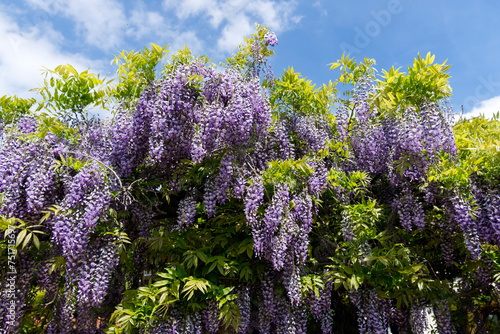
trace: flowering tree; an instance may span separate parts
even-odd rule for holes
[[[261,26],[218,71],[207,57],[195,57],[185,48],[166,61],[167,49],[154,45],[140,52],[123,53],[114,61],[119,65],[118,84],[113,86],[93,74],[76,72],[70,65],[57,67],[40,90],[39,113],[30,113],[30,107],[38,102],[6,97],[1,100],[3,122],[0,159],[2,293],[0,299],[0,318],[5,333],[331,333],[336,332],[387,333],[422,333],[426,327],[426,312],[431,308],[439,333],[484,332],[495,328],[500,235],[499,158],[499,120],[461,120],[454,126],[445,100],[450,94],[446,64],[434,64],[434,57],[417,58],[406,74],[393,69],[377,78],[370,58],[360,63],[345,56],[330,66],[341,71],[338,81],[319,88],[289,68],[277,79],[266,65],[278,38]],[[90,119],[88,110],[97,106],[114,110],[111,120]],[[342,98],[336,94],[338,84],[348,86]]]

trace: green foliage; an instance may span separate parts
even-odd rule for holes
[[[302,295],[303,297],[307,296],[308,292],[312,292],[317,297],[319,297],[319,290],[323,288],[324,288],[324,283],[322,278],[320,275],[312,274],[307,274],[309,275],[302,276],[301,279]]]
[[[441,64],[434,63],[435,57],[429,52],[425,58],[421,58],[419,53],[413,63],[413,66],[408,66],[408,73],[400,72],[400,68],[391,67],[389,71],[383,70],[380,79],[376,79],[373,67],[375,63],[374,59],[365,58],[363,62],[358,62],[353,58],[348,55],[342,55],[341,59],[329,65],[331,70],[339,68],[340,74],[339,78],[336,82],[353,85],[366,80],[376,80],[378,86],[377,91],[371,98],[373,105],[377,106],[378,110],[384,112],[395,112],[397,108],[402,112],[407,107],[412,106],[418,109],[424,102],[434,102],[438,103],[451,95],[451,88],[448,82],[450,75],[447,73],[451,65],[446,65],[446,61]],[[350,95],[349,90],[345,94]]]
[[[449,282],[437,279],[431,275],[429,267],[419,256],[425,252],[419,250],[420,246],[414,245],[406,245],[393,241],[397,239],[387,230],[387,222],[390,218],[385,210],[374,200],[361,201],[344,207],[342,213],[342,217],[347,217],[350,222],[349,228],[354,238],[350,241],[343,241],[339,234],[336,244],[335,256],[329,258],[332,262],[325,266],[330,269],[325,275],[328,280],[332,280],[335,289],[357,290],[362,287],[370,289],[374,287],[382,298],[390,298],[397,301],[397,307],[410,307],[413,301],[423,296],[432,300],[442,293],[444,289],[449,290]],[[403,230],[397,229],[391,233],[397,233],[403,238],[409,238]],[[419,239],[418,234],[414,234],[411,239]]]
[[[282,116],[287,115],[293,116],[298,114],[303,115],[329,115],[336,92],[335,85],[330,81],[328,85],[324,84],[319,88],[315,88],[315,84],[305,78],[301,77],[300,73],[295,73],[293,67],[287,69],[282,76],[274,82],[273,90],[271,90],[270,102],[273,108],[274,114]]]
[[[3,125],[15,123],[14,122],[18,119],[23,116],[28,116],[32,114],[30,110],[31,106],[37,101],[33,98],[25,99],[15,96],[17,95],[11,96],[3,95],[5,96],[0,97],[0,120],[4,123]]]
[[[241,212],[241,204],[229,203],[219,208],[217,216],[207,221],[199,219],[195,227],[182,233],[170,232],[162,226],[154,231],[146,243],[140,239],[136,239],[128,249],[126,257],[130,257],[137,248],[144,244],[147,248],[144,260],[152,266],[162,266],[166,265],[165,269],[154,272],[149,283],[133,290],[129,290],[111,318],[108,333],[136,333],[138,329],[147,329],[154,325],[156,320],[166,316],[170,307],[174,303],[183,310],[194,311],[206,308],[208,302],[213,299],[217,300],[223,327],[236,329],[240,321],[239,309],[235,302],[238,295],[233,292],[235,279],[241,282],[256,282],[263,270],[262,264],[256,264],[253,254],[253,243],[246,230],[245,216]],[[168,222],[170,218],[165,218],[164,223]]]
[[[352,231],[356,237],[356,239],[360,242],[375,238],[378,233],[376,223],[381,218],[381,209],[377,207],[376,201],[372,200],[368,200],[345,207],[344,210],[343,215],[349,217],[353,225]]]
[[[366,190],[370,182],[369,176],[366,172],[357,171],[347,174],[345,172],[334,169],[331,169],[328,173],[328,180],[329,184],[333,187],[340,187],[354,194],[363,196],[366,192]]]
[[[106,87],[110,82],[93,73],[89,73],[87,69],[79,74],[72,65],[58,65],[54,70],[45,69],[45,73],[44,86],[33,90],[41,95],[43,99],[39,103],[37,111],[43,108],[53,112],[61,118],[70,117],[78,119],[87,119],[89,108],[93,108],[100,107],[106,109],[106,103],[108,99]]]
[[[18,220],[19,224],[14,227],[21,231],[17,234],[16,243],[16,248],[22,245],[21,249],[24,249],[32,240],[34,246],[38,249],[40,249],[40,241],[36,234],[46,234],[39,229],[43,226],[39,224],[35,225],[31,224]],[[14,223],[10,220],[14,219],[12,217],[7,222],[8,225]],[[5,238],[9,235],[6,233]]]
[[[445,185],[449,188],[459,186],[463,188],[468,186],[471,175],[476,174],[484,175],[488,180],[494,184],[498,184],[500,180],[495,180],[500,172],[499,168],[500,164],[500,128],[499,113],[493,119],[489,120],[482,116],[469,119],[462,119],[457,122],[453,128],[457,149],[457,158],[446,155],[442,155],[440,164],[429,170],[429,182],[439,182]]]
[[[219,306],[220,312],[219,319],[223,319],[223,326],[227,329],[231,327],[235,331],[237,331],[238,326],[241,322],[240,319],[241,315],[240,314],[238,305],[234,301],[238,298],[238,294],[229,294],[233,289],[235,287],[229,287],[225,288],[219,288],[222,294],[215,296],[219,302]]]
[[[183,49],[178,50],[177,54],[172,54],[171,58],[165,63],[163,67],[162,74],[165,77],[174,72],[177,67],[181,65],[187,65],[193,62],[198,62],[207,66],[208,67],[215,67],[215,65],[211,63],[211,59],[204,55],[198,56],[193,55],[192,51],[186,46],[184,46]],[[196,78],[191,78],[191,80],[196,79],[195,81],[201,80],[201,76]]]
[[[269,185],[281,183],[286,183],[293,188],[295,185],[298,178],[305,178],[311,175],[314,171],[312,167],[307,163],[307,158],[302,158],[304,159],[296,160],[291,159],[285,160],[276,160],[268,163],[268,168],[263,174],[264,184]]]
[[[108,89],[108,94],[121,102],[132,103],[140,96],[145,86],[154,81],[157,75],[158,66],[165,58],[169,51],[167,49],[168,45],[161,47],[155,44],[151,43],[151,49],[145,47],[143,50],[136,52],[134,50],[127,52],[125,50],[112,60],[111,64],[116,64],[118,67],[117,71],[118,79],[118,84]]]
[[[434,63],[435,57],[429,52],[424,59],[418,54],[412,65],[408,67],[408,74],[401,72],[393,67],[388,71],[382,70],[383,74],[381,80],[377,80],[378,86],[377,94],[373,98],[378,108],[389,112],[393,112],[398,108],[402,111],[405,107],[412,106],[418,108],[425,102],[434,102],[438,103],[445,98],[451,96],[451,88],[448,82],[450,76],[447,72],[451,65],[446,65],[446,60],[441,64]]]
[[[42,114],[37,115],[38,127],[36,133],[28,135],[35,138],[42,139],[46,137],[48,133],[52,133],[57,137],[68,141],[73,144],[77,144],[80,139],[80,134],[77,128],[71,126],[65,123],[61,120],[56,117],[50,116],[44,113],[40,113]]]
[[[197,310],[205,308],[208,300],[215,298],[218,302],[220,313],[220,318],[226,328],[233,327],[236,331],[240,317],[238,306],[234,302],[238,295],[230,292],[235,288],[231,286],[218,285],[204,278],[189,276],[181,265],[167,267],[163,272],[155,273],[156,277],[152,283],[134,290],[127,290],[125,297],[112,315],[110,320],[112,324],[106,332],[111,333],[135,333],[138,328],[148,329],[159,319],[166,315],[170,306],[175,302],[181,302],[190,310]]]
[[[374,77],[374,70],[372,66],[376,64],[374,59],[366,58],[363,61],[358,63],[354,58],[352,58],[348,55],[343,54],[341,58],[335,62],[330,64],[330,70],[334,69],[339,68],[340,74],[339,78],[337,79],[336,83],[340,82],[344,85],[348,84],[355,85],[366,78]]]

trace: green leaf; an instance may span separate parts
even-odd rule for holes
[[[22,249],[24,249],[27,245],[31,239],[33,235],[33,233],[29,232],[31,233],[28,233],[24,239],[23,246],[22,244]]]
[[[33,242],[36,248],[39,249],[40,249],[40,242],[38,237],[34,234],[33,235]],[[35,232],[37,232],[36,230]]]
[[[28,230],[24,229],[18,234],[16,243],[16,247],[18,247],[24,239],[27,233],[27,231]]]

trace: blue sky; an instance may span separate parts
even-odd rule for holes
[[[436,61],[441,62],[447,59],[452,66],[450,70],[453,95],[451,101],[456,112],[460,112],[462,104],[466,113],[490,115],[500,109],[500,4],[496,0],[456,1],[400,0],[356,0],[348,1],[326,0],[309,1],[303,0],[274,1],[270,0],[162,0],[140,1],[94,0],[3,0],[0,5],[0,95],[34,96],[28,90],[39,86],[43,79],[40,71],[43,66],[53,68],[60,64],[70,63],[79,70],[87,69],[113,77],[115,69],[110,64],[111,59],[123,50],[141,49],[152,42],[161,45],[170,44],[170,51],[186,45],[196,53],[209,55],[216,63],[222,61],[234,51],[245,35],[250,35],[254,30],[254,23],[265,24],[278,35],[279,45],[275,47],[276,54],[270,61],[277,76],[290,66],[319,85],[337,77],[337,73],[328,70],[328,64],[337,60],[345,51],[359,59],[367,57],[376,59],[378,71],[394,66],[407,68],[419,52],[423,56],[429,51],[436,55]]]

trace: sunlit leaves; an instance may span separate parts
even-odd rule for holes
[[[44,86],[34,90],[44,98],[39,103],[38,110],[45,108],[62,118],[67,117],[77,117],[77,120],[85,120],[88,116],[89,108],[94,108],[99,107],[105,109],[109,98],[106,92],[106,86],[110,84],[110,80],[101,79],[99,75],[91,73],[87,70],[78,73],[72,65],[58,65],[54,70],[46,69],[45,74]]]
[[[310,274],[305,276],[301,277],[301,281],[302,293],[305,296],[308,292],[312,292],[317,297],[319,297],[320,289],[324,288],[324,283],[322,278],[320,275]]]
[[[263,176],[264,182],[266,184],[277,184],[281,182],[294,185],[298,177],[304,178],[310,176],[314,171],[312,167],[307,163],[307,159],[303,159],[297,160],[290,159],[286,160],[278,160],[272,161],[268,163],[268,168],[265,172]]]
[[[381,216],[381,208],[377,207],[376,201],[372,200],[367,200],[346,207],[343,214],[348,215],[350,218],[352,226],[352,229],[355,235],[355,239],[361,241],[374,238],[378,235],[378,231],[376,225],[377,221]]]
[[[316,88],[315,84],[303,77],[298,73],[294,71],[293,67],[289,67],[279,79],[275,80],[274,87],[271,91],[270,102],[273,107],[274,114],[282,117],[286,116],[309,115],[327,115],[330,113],[336,91],[335,85],[331,82],[320,87]]]
[[[469,119],[463,119],[457,122],[453,128],[454,133],[457,146],[457,153],[458,159],[456,160],[448,155],[442,155],[440,163],[429,171],[429,180],[442,182],[450,186],[457,185],[466,185],[471,174],[476,172],[490,174],[492,173],[497,174],[500,163],[500,122],[497,116],[490,120],[482,116]]]
[[[4,239],[9,238],[10,233],[14,233],[18,230],[15,243],[16,248],[24,249],[32,243],[37,249],[40,249],[40,245],[39,234],[46,234],[41,229],[43,225],[37,224],[32,224],[28,223],[16,218],[6,218],[0,215],[0,229],[5,231]]]
[[[210,286],[210,282],[209,282],[205,279],[200,278],[200,279],[195,278],[191,276],[188,277],[184,279],[185,284],[181,292],[185,294],[184,297],[188,300],[190,300],[193,296],[195,292],[195,291],[199,291],[204,294],[207,293],[208,290]]]
[[[336,82],[341,82],[343,85],[348,84],[355,85],[366,78],[374,76],[374,70],[373,66],[376,64],[374,59],[366,58],[362,61],[356,61],[352,56],[343,54],[341,58],[335,62],[330,64],[330,70],[339,69],[340,74],[339,78]]]
[[[17,95],[11,96],[3,95],[5,96],[0,97],[0,121],[4,124],[0,124],[0,127],[13,123],[18,119],[23,116],[27,116],[31,114],[30,108],[36,101],[34,98],[26,99],[15,96]]]
[[[108,93],[119,101],[130,103],[134,102],[141,94],[145,86],[153,82],[156,77],[158,69],[158,65],[164,60],[169,51],[167,49],[168,45],[161,47],[151,42],[151,48],[145,48],[137,52],[133,50],[128,52],[124,50],[110,63],[117,65],[118,82],[115,86],[108,89]]]
[[[218,292],[217,299],[219,302],[219,306],[220,312],[219,319],[223,319],[223,325],[226,329],[232,327],[236,332],[238,326],[241,322],[241,316],[238,307],[234,301],[238,298],[238,294],[231,294],[231,291],[235,288],[231,287],[228,287],[223,289],[219,289],[219,294]]]
[[[380,110],[384,111],[393,112],[398,108],[402,111],[405,107],[412,106],[419,108],[425,102],[438,102],[451,95],[451,88],[448,81],[451,76],[447,73],[451,65],[446,65],[446,60],[442,64],[434,63],[435,56],[429,52],[425,58],[421,58],[419,53],[413,63],[413,66],[408,66],[408,73],[401,72],[393,67],[388,71],[383,70],[383,74],[381,79],[377,80],[378,86],[377,94],[373,98]]]

